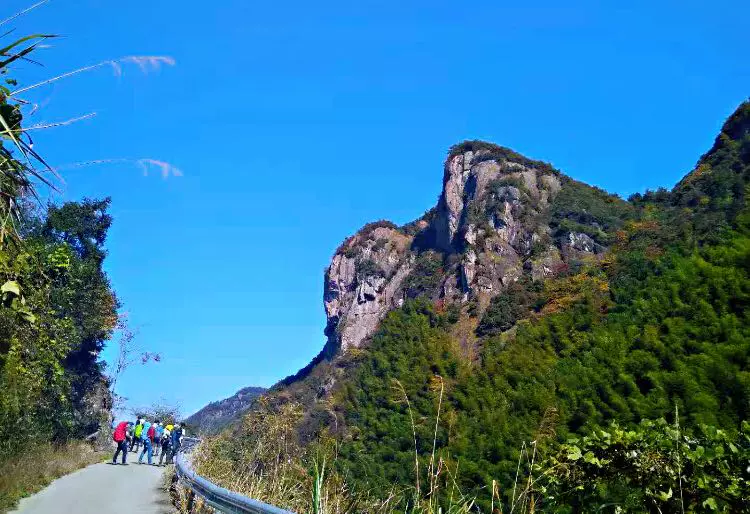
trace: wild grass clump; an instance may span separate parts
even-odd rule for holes
[[[14,506],[19,499],[30,495],[42,489],[55,479],[103,459],[105,454],[97,452],[89,444],[81,442],[71,442],[62,445],[44,444],[36,444],[26,447],[22,452],[3,458],[0,462],[0,512],[5,512]]]
[[[367,513],[464,514],[476,511],[474,499],[461,493],[456,478],[458,467],[440,456],[435,439],[432,452],[428,459],[421,460],[419,454],[415,453],[414,469],[415,486],[395,488],[384,498],[377,498],[365,491],[354,491],[337,468],[337,442],[325,435],[311,444],[303,445],[298,441],[297,428],[303,416],[302,406],[290,403],[275,407],[261,401],[259,408],[245,417],[241,426],[234,430],[203,441],[193,454],[193,464],[198,474],[221,486],[249,497],[298,513],[329,514]],[[439,424],[444,386],[440,377],[436,377],[433,387],[438,398],[435,433]],[[184,512],[188,512],[185,494],[177,486],[174,503]],[[397,382],[394,387],[402,394],[402,400],[410,407],[409,398]],[[191,512],[200,512],[195,506]]]
[[[323,462],[316,468],[312,450],[304,449],[298,442],[296,428],[302,416],[302,408],[296,404],[288,404],[277,407],[266,405],[244,418],[242,425],[231,432],[204,441],[194,452],[193,463],[199,474],[226,488],[263,502],[279,506],[295,512],[314,512],[313,506],[328,508],[341,503],[335,490],[339,488],[330,477],[326,477]],[[314,484],[317,484],[316,497],[313,497]],[[324,512],[345,512],[333,509]],[[319,470],[316,477],[314,469]]]

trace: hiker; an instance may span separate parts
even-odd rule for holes
[[[160,440],[161,452],[158,465],[162,467],[165,457],[168,465],[171,461],[172,452],[171,449],[171,432],[168,427],[164,427]]]
[[[152,441],[153,435],[152,424],[145,420],[142,426],[141,436],[141,440],[144,446],[138,460],[139,464],[142,464],[143,455],[147,455],[147,461],[149,465],[151,465],[153,456],[152,451]]]
[[[155,435],[153,440],[154,442],[154,457],[158,457],[160,452],[161,443],[161,439],[164,429],[161,422],[157,420],[155,428]]]
[[[184,431],[179,423],[175,423],[174,428],[171,432],[171,450],[167,460],[167,464],[171,464],[174,458],[180,449],[183,435]]]
[[[119,423],[115,429],[113,436],[113,440],[117,443],[117,448],[113,456],[112,464],[116,464],[117,458],[120,452],[122,452],[122,464],[125,465],[127,464],[126,460],[128,451],[128,440],[132,435],[132,422],[124,421]]]
[[[138,451],[141,441],[141,435],[143,427],[144,420],[142,418],[138,417],[136,421],[134,432],[134,436],[131,443],[130,448],[131,453],[135,446],[135,451]]]

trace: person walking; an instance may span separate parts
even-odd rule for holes
[[[143,455],[147,455],[147,461],[149,465],[151,465],[153,456],[152,451],[152,445],[153,431],[151,430],[152,426],[150,422],[144,421],[141,432],[141,440],[144,446],[138,460],[139,464],[142,464]],[[149,434],[151,434],[151,438],[149,438]]]
[[[175,423],[174,427],[170,434],[171,442],[171,451],[166,464],[171,464],[174,457],[179,451],[182,443],[182,439],[184,431],[179,423]]]
[[[158,465],[162,467],[165,457],[167,461],[167,464],[171,462],[171,432],[168,427],[164,427],[160,440],[161,452]]]
[[[157,421],[155,426],[154,447],[154,458],[158,457],[160,453],[161,443],[161,439],[164,429],[161,422]]]
[[[113,440],[117,443],[117,448],[112,459],[112,464],[116,464],[118,455],[122,452],[122,464],[127,465],[128,439],[132,436],[131,432],[132,428],[132,422],[124,421],[119,423],[115,429],[113,436]]]
[[[131,453],[133,450],[138,451],[141,441],[141,435],[143,427],[144,420],[138,416],[135,426],[134,431],[134,436],[131,443],[130,448]]]

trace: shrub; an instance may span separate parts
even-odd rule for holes
[[[704,424],[684,434],[678,425],[670,425],[663,419],[655,421],[645,420],[632,429],[626,429],[614,424],[605,430],[599,429],[584,437],[570,440],[539,466],[538,471],[545,472],[549,480],[541,492],[550,506],[564,506],[578,511],[593,510],[599,506],[616,505],[626,512],[738,512],[745,511],[750,501],[750,471],[746,469],[750,458],[750,423],[743,422],[740,432],[720,430]]]
[[[474,164],[486,160],[494,160],[507,161],[523,165],[529,168],[533,168],[550,174],[559,175],[559,171],[546,162],[530,159],[508,148],[500,146],[496,144],[480,140],[467,140],[450,147],[448,154],[448,159],[460,154],[470,151],[477,152],[482,152],[482,154],[474,158]]]
[[[370,258],[366,258],[359,261],[356,265],[356,271],[358,279],[361,280],[367,277],[385,277],[385,272],[380,265]]]
[[[530,291],[526,288],[524,284],[513,283],[497,295],[491,299],[489,306],[483,315],[476,331],[477,335],[482,336],[494,335],[505,331],[509,329],[520,319],[526,316],[533,301],[533,297]]]
[[[437,293],[443,277],[443,259],[442,255],[434,251],[429,250],[421,253],[417,256],[413,269],[404,280],[403,285],[404,291],[407,298],[416,298],[420,296],[433,296]]]
[[[567,178],[558,194],[553,199],[550,206],[550,224],[554,237],[560,237],[572,230],[589,234],[598,244],[605,244],[609,242],[607,235],[613,233],[627,221],[635,217],[636,212],[633,206],[614,195],[609,194],[602,190]]]

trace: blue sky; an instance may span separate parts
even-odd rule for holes
[[[338,243],[366,222],[384,218],[404,224],[434,205],[441,188],[442,164],[448,146],[464,139],[484,138],[550,162],[573,177],[621,194],[674,184],[710,145],[723,121],[750,92],[747,30],[748,2],[610,2],[532,2],[347,2],[155,1],[55,0],[17,21],[18,33],[45,32],[65,35],[36,56],[46,67],[18,66],[17,75],[24,84],[90,63],[130,55],[167,55],[177,63],[144,75],[135,64],[124,64],[121,77],[105,68],[42,88],[28,95],[43,106],[33,120],[46,123],[96,111],[96,118],[38,134],[35,147],[55,166],[101,159],[158,159],[178,167],[185,176],[162,179],[156,170],[146,177],[132,162],[68,169],[59,200],[112,196],[115,222],[109,237],[106,269],[144,349],[163,353],[162,363],[131,368],[121,380],[121,392],[136,406],[163,399],[180,403],[187,414],[246,385],[269,385],[302,367],[323,347],[325,319],[322,304],[322,273]],[[4,10],[8,14],[33,2],[10,1]]]

